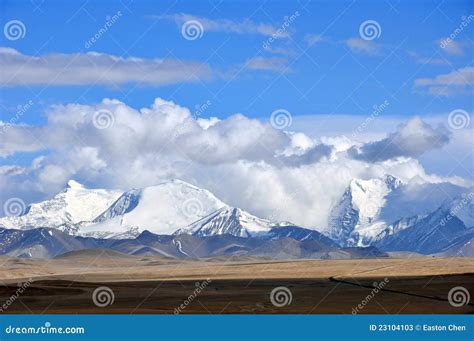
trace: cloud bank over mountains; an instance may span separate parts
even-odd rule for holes
[[[159,98],[149,107],[137,110],[117,100],[107,99],[96,105],[69,104],[52,106],[46,113],[47,123],[41,126],[0,124],[3,142],[0,147],[0,156],[13,162],[0,167],[0,185],[2,189],[2,202],[11,197],[19,197],[28,202],[45,198],[61,189],[69,179],[76,179],[90,186],[127,189],[144,187],[169,179],[178,178],[209,190],[231,205],[245,209],[258,216],[291,221],[302,226],[312,227],[325,226],[330,209],[341,196],[350,181],[355,178],[367,179],[391,174],[406,182],[426,183],[449,182],[467,186],[473,183],[457,177],[445,178],[425,172],[417,157],[448,145],[453,135],[444,127],[433,127],[416,117],[399,126],[396,131],[376,141],[357,142],[344,137],[332,138],[312,137],[300,132],[291,132],[291,126],[283,130],[268,121],[252,119],[238,113],[223,120],[202,118],[203,111],[193,112],[175,103]],[[29,166],[18,166],[14,161],[16,156],[26,152],[39,154]]]

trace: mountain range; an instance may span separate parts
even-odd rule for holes
[[[71,179],[63,190],[48,200],[29,205],[22,215],[0,217],[0,254],[23,256],[57,256],[63,247],[65,252],[88,248],[108,248],[132,254],[156,254],[173,257],[206,257],[232,254],[280,258],[340,258],[400,251],[435,254],[474,256],[474,217],[474,190],[448,183],[424,183],[406,184],[390,174],[383,177],[371,179],[353,179],[330,212],[327,226],[307,228],[288,222],[272,221],[255,216],[241,208],[229,206],[208,191],[179,180],[172,180],[148,187],[123,191],[88,188]],[[208,245],[206,251],[199,254],[197,244]],[[154,242],[142,242],[147,238]]]
[[[0,227],[0,255],[6,255],[24,258],[50,258],[87,249],[112,250],[127,254],[146,257],[153,256],[158,256],[170,258],[193,259],[212,257],[258,257],[274,259],[297,259],[301,258],[314,259],[340,259],[374,257],[386,257],[385,253],[379,251],[376,247],[360,248],[341,248],[329,239],[307,238],[303,240],[299,240],[288,237],[274,238],[239,237],[227,234],[202,237],[187,234],[171,235],[157,235],[145,230],[135,238],[119,239],[104,239],[88,237],[74,236],[56,229],[40,228],[25,230],[4,229]]]

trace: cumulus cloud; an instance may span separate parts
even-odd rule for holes
[[[448,73],[439,75],[433,78],[421,78],[414,81],[415,88],[427,89],[428,93],[435,95],[449,96],[455,93],[465,93],[470,95],[469,87],[474,84],[474,67],[468,66]]]
[[[199,118],[198,117],[197,122],[200,126],[202,128],[205,130],[213,126],[217,123],[220,122],[220,119],[216,117],[211,117],[207,119],[203,118]]]
[[[215,118],[195,120],[189,110],[174,103],[157,98],[151,108],[136,110],[119,101],[107,99],[95,106],[75,104],[52,106],[47,114],[48,124],[42,127],[21,125],[8,126],[3,132],[4,143],[0,146],[0,155],[6,156],[21,152],[31,152],[50,149],[61,150],[64,141],[83,147],[98,148],[100,153],[93,153],[89,149],[87,154],[96,158],[106,158],[111,157],[124,158],[128,161],[136,156],[149,153],[172,157],[178,156],[203,164],[220,164],[237,160],[264,161],[270,164],[277,162],[276,153],[291,143],[291,136],[274,128],[269,124],[237,114],[221,121]],[[108,119],[110,126],[99,130],[101,115],[105,115],[104,119]],[[89,160],[87,164],[98,164]]]
[[[148,186],[169,179],[178,178],[210,190],[230,205],[241,207],[258,216],[289,221],[312,228],[325,228],[331,206],[339,199],[352,178],[366,179],[391,174],[407,182],[415,178],[421,181],[448,181],[427,173],[414,157],[427,150],[441,146],[447,140],[441,129],[434,129],[418,119],[410,121],[384,140],[357,145],[346,138],[314,138],[300,132],[287,132],[273,128],[268,120],[251,119],[241,114],[235,114],[223,120],[195,118],[188,109],[172,102],[157,98],[150,107],[135,109],[118,100],[106,99],[95,105],[70,104],[53,106],[46,112],[47,122],[42,126],[12,125],[2,131],[0,150],[2,156],[33,152],[38,155],[29,166],[7,165],[0,167],[0,181],[2,200],[12,196],[20,197],[29,202],[51,196],[61,189],[67,180],[73,178],[96,187],[128,189]],[[99,120],[99,115],[106,115],[106,121]]]
[[[293,154],[286,156],[280,156],[279,159],[285,166],[298,166],[312,164],[316,163],[322,159],[322,158],[330,156],[333,149],[331,146],[320,144],[308,149],[303,152],[305,153],[297,154]]]
[[[149,59],[133,57],[123,58],[112,55],[94,52],[65,54],[61,53],[38,56],[25,55],[12,48],[0,48],[0,86],[33,85],[41,84],[60,85],[85,85],[90,84],[113,85],[120,85],[126,83],[139,83],[157,86],[185,82],[194,82],[211,78],[211,70],[207,65],[198,62],[173,59]]]
[[[448,143],[450,134],[447,129],[441,126],[435,129],[421,120],[420,118],[415,117],[406,123],[400,126],[396,132],[389,134],[389,136],[381,140],[365,144],[359,147],[353,147],[348,151],[350,156],[356,159],[372,162],[383,161],[399,157],[417,157],[429,151],[440,148]]]
[[[226,19],[214,19],[186,14],[181,13],[162,16],[152,16],[152,18],[160,20],[161,19],[166,19],[174,21],[180,29],[187,21],[197,21],[202,25],[204,32],[220,32],[240,34],[256,34],[266,36],[270,36],[276,33],[279,29],[272,25],[263,23],[256,23],[248,19],[241,21],[237,21]],[[279,38],[289,38],[289,32],[285,31],[281,32],[279,30]]]

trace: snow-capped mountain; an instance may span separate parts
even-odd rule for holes
[[[74,180],[70,180],[64,190],[48,200],[41,202],[32,204],[28,206],[24,214],[20,216],[8,216],[0,218],[0,225],[7,228],[24,229],[28,229],[42,227],[52,227],[61,229],[71,233],[77,232],[78,226],[83,222],[90,222],[105,210],[120,196],[121,192],[101,189],[89,189]]]
[[[334,247],[339,246],[333,240],[314,230],[303,228],[287,222],[274,222],[264,219],[259,218],[242,209],[226,206],[186,227],[175,232],[175,235],[188,234],[199,237],[221,235],[231,235],[239,237],[256,237],[268,240],[275,240],[283,238],[288,238],[300,241],[317,241],[329,246]]]
[[[366,180],[353,179],[340,200],[331,211],[328,230],[324,233],[343,246],[364,246],[375,245],[383,251],[412,251],[424,253],[446,252],[450,247],[454,247],[453,243],[454,239],[459,247],[463,247],[464,240],[469,240],[471,231],[470,227],[474,226],[474,213],[472,201],[474,194],[465,188],[445,183],[439,183],[416,185],[407,185],[391,175],[387,175],[382,178]],[[445,217],[451,217],[450,222],[439,222]]]
[[[472,254],[474,233],[474,190],[445,183],[423,184],[404,184],[397,178],[387,175],[381,178],[365,180],[353,179],[340,199],[332,210],[327,228],[316,231],[289,223],[275,222],[257,217],[239,208],[227,205],[210,192],[179,180],[168,181],[152,186],[123,192],[100,189],[89,189],[71,179],[63,191],[48,200],[30,205],[24,214],[18,217],[0,217],[0,228],[27,230],[45,227],[49,230],[40,230],[44,237],[46,232],[59,230],[70,235],[100,239],[133,239],[146,230],[168,237],[166,252],[176,249],[178,253],[190,251],[186,248],[186,235],[196,237],[222,236],[226,235],[242,238],[256,238],[269,241],[276,241],[287,238],[311,245],[320,243],[333,247],[374,246],[383,251],[411,251],[428,254],[435,253],[459,255]],[[37,235],[4,233],[0,238],[1,247],[7,248],[13,237],[22,235],[21,239],[34,242],[23,251],[23,246],[16,247],[20,252],[45,253],[52,254],[55,249],[49,241],[54,236],[49,233],[47,237],[37,239]]]
[[[179,180],[173,180],[140,189],[134,189],[125,192],[100,189],[89,189],[74,180],[70,180],[64,190],[50,199],[37,203],[31,204],[23,215],[0,218],[0,227],[15,229],[31,229],[41,227],[55,228],[70,234],[96,237],[101,238],[128,238],[137,236],[141,231],[148,230],[161,234],[171,234],[177,230],[194,222],[226,205],[208,191]]]
[[[390,175],[386,175],[385,177],[378,179],[363,180],[359,179],[353,179],[350,183],[339,202],[334,206],[330,214],[328,234],[332,239],[345,246],[360,246],[369,245],[378,234],[385,229],[386,225],[384,221],[378,221],[381,211],[385,204],[387,195],[401,186],[402,182],[398,179]]]
[[[472,251],[472,247],[468,248],[474,237],[474,218],[473,220],[474,206],[472,199],[473,196],[471,192],[471,196],[464,196],[456,198],[453,200],[448,200],[436,210],[427,216],[418,220],[412,225],[396,233],[381,238],[374,244],[378,247],[386,251],[410,251],[425,254],[439,253],[456,254],[462,256],[469,256]]]
[[[259,218],[239,208],[225,206],[220,209],[176,232],[177,234],[182,233],[186,233],[198,236],[206,236],[228,234],[241,237],[248,237],[266,233],[272,228],[275,224],[267,220]]]
[[[388,224],[383,221],[380,221],[366,228],[369,229],[373,226],[375,231],[379,231],[375,238],[371,238],[371,242],[373,243],[391,235],[395,234],[407,228],[415,225],[419,221],[424,218],[423,214],[418,216],[414,216],[406,218],[402,218],[392,223]]]
[[[171,180],[157,185],[128,191],[124,193],[107,209],[93,220],[93,223],[81,228],[81,234],[98,237],[126,237],[135,236],[145,230],[160,234],[171,234],[181,227],[186,226],[225,206],[225,204],[208,191],[179,180]]]

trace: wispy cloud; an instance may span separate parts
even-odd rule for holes
[[[65,54],[50,54],[37,57],[23,54],[12,48],[0,48],[0,65],[1,69],[0,86],[36,85],[40,84],[63,85],[87,85],[91,84],[112,85],[119,85],[127,83],[139,83],[156,86],[185,82],[192,82],[211,78],[211,71],[208,65],[197,62],[172,59],[148,59],[132,57],[126,58],[118,57],[113,55],[94,52]]]
[[[346,44],[353,52],[371,55],[376,55],[380,53],[382,49],[381,45],[378,44],[371,40],[366,40],[359,38],[351,38],[345,41]]]
[[[445,58],[424,57],[418,53],[409,50],[408,55],[414,59],[417,63],[427,65],[447,65],[449,64],[448,60],[444,59]]]
[[[464,54],[464,49],[468,44],[465,43],[467,42],[459,42],[448,38],[444,38],[437,41],[436,40],[436,44],[438,44],[446,54],[454,56],[463,56]]]
[[[312,46],[322,42],[326,41],[326,37],[325,39],[322,35],[316,34],[309,34],[304,37],[304,39],[305,43],[309,46]]]
[[[265,47],[265,52],[276,55],[289,56],[294,56],[298,54],[292,46],[278,47],[272,46],[269,46]]]
[[[449,96],[455,93],[471,93],[466,88],[474,84],[474,67],[468,66],[448,73],[439,75],[433,78],[424,78],[416,79],[414,83],[416,88],[426,89],[429,94],[444,96]]]
[[[165,19],[174,21],[180,29],[186,22],[193,21],[197,21],[202,25],[204,32],[220,32],[240,34],[254,34],[266,36],[271,36],[277,32],[278,28],[272,25],[263,23],[256,23],[250,20],[237,21],[226,19],[214,19],[181,13],[171,15],[159,16],[155,15],[150,17],[159,20]],[[287,38],[291,35],[286,31],[284,32],[279,32],[279,38]]]
[[[265,57],[259,56],[246,60],[244,67],[251,70],[262,70],[282,72],[288,71],[287,62],[287,58],[271,57]]]

